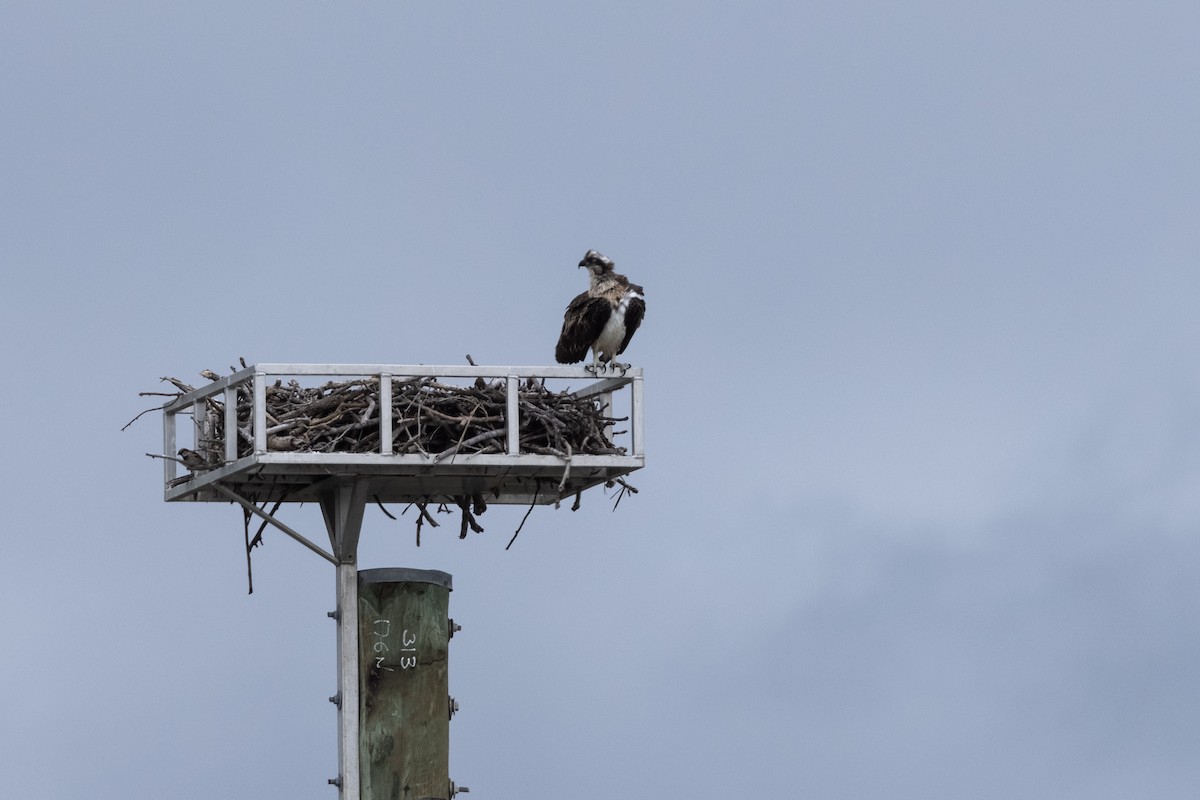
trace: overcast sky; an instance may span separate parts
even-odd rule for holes
[[[563,306],[585,286],[579,258],[597,247],[647,291],[647,320],[625,356],[646,370],[647,463],[619,508],[595,489],[580,511],[537,509],[511,550],[503,550],[525,509],[492,507],[483,534],[460,542],[452,523],[413,541],[411,515],[395,522],[368,508],[360,565],[434,568],[454,574],[451,690],[462,706],[451,727],[451,776],[481,800],[796,797],[842,800],[1189,798],[1200,792],[1200,319],[1199,5],[1194,2],[314,2],[0,2],[0,344],[7,367],[0,508],[0,764],[5,796],[28,798],[337,798],[326,780],[337,773],[332,568],[277,532],[255,556],[255,594],[247,596],[240,512],[230,505],[163,503],[159,414],[119,429],[154,401],[159,379],[252,362],[551,364]],[[315,540],[325,536],[318,512],[289,507],[285,519]]]

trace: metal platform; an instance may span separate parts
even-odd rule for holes
[[[455,497],[481,495],[488,503],[513,504],[550,503],[642,468],[645,461],[643,435],[643,372],[633,367],[622,375],[600,378],[579,367],[524,367],[269,363],[254,365],[176,398],[163,406],[164,454],[174,455],[181,446],[193,446],[205,435],[204,426],[217,407],[224,416],[222,428],[223,459],[189,475],[174,460],[164,460],[164,500],[230,502],[229,492],[256,501],[315,502],[349,480],[365,485],[366,496],[384,502],[442,501]],[[345,380],[355,378],[378,380],[379,408],[390,408],[393,381],[413,378],[502,380],[506,388],[507,412],[503,423],[504,453],[398,454],[391,452],[392,414],[379,414],[379,452],[276,452],[269,447],[266,395],[268,385],[278,380]],[[625,450],[623,455],[575,455],[570,458],[521,452],[517,393],[523,381],[530,379],[581,383],[576,390],[569,383],[561,389],[581,398],[598,397],[611,416],[628,416],[628,432],[615,441]],[[239,428],[237,412],[239,394],[252,397],[252,420]],[[190,417],[186,433],[179,428],[179,416]]]

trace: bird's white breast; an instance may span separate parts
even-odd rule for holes
[[[624,338],[626,330],[625,315],[630,301],[634,298],[640,296],[634,289],[627,290],[610,315],[594,345],[594,349],[598,352],[603,352],[606,356],[614,357]]]

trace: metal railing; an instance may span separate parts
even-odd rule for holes
[[[282,378],[378,379],[379,409],[391,409],[393,382],[426,378],[471,379],[503,379],[505,390],[505,454],[487,456],[487,463],[503,463],[504,458],[555,462],[555,457],[521,453],[518,406],[520,385],[526,379],[584,380],[590,383],[570,393],[577,398],[597,397],[612,413],[614,392],[629,386],[629,445],[626,458],[644,459],[643,411],[643,374],[641,368],[631,368],[621,375],[597,376],[581,367],[541,366],[470,366],[351,364],[294,364],[264,363],[250,366],[183,395],[163,405],[164,455],[175,455],[178,447],[178,415],[192,415],[194,427],[193,442],[212,444],[214,426],[209,425],[209,400],[219,399],[223,408],[221,447],[205,447],[210,452],[222,453],[224,467],[239,461],[239,439],[251,441],[253,458],[283,453],[269,453],[266,395],[269,383]],[[398,462],[432,463],[437,459],[433,455],[393,453],[392,414],[380,413],[379,450],[370,457],[385,457]],[[289,458],[322,459],[341,462],[354,460],[349,454],[312,452],[286,454]],[[250,426],[238,428],[238,393],[250,396],[251,408]],[[179,475],[177,461],[164,459],[164,481],[169,488]],[[208,468],[223,466],[213,462]],[[588,460],[607,456],[588,456]]]

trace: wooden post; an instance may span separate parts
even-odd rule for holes
[[[359,572],[359,739],[361,800],[401,800],[450,799],[451,793],[449,771],[449,720],[452,706],[448,692],[449,597],[452,576],[439,570],[397,569],[366,569]]]

